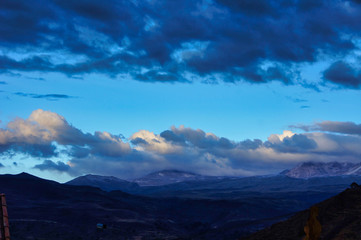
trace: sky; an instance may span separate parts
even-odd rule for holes
[[[215,176],[246,176],[275,174],[306,161],[338,162],[361,162],[361,24],[361,2],[357,0],[182,0],[163,1],[153,0],[78,0],[2,0],[0,4],[0,174],[26,172],[45,178],[63,182],[84,174],[112,175],[124,179],[133,179],[155,171],[166,169],[174,169]]]

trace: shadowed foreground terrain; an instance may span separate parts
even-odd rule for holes
[[[10,223],[10,232],[13,239],[72,239],[199,239],[236,239],[271,225],[276,222],[286,219],[296,212],[307,208],[321,199],[327,197],[332,193],[320,192],[256,192],[246,191],[233,193],[230,188],[230,198],[187,198],[188,193],[181,197],[139,196],[119,191],[106,192],[98,188],[86,186],[74,186],[41,179],[22,172],[18,175],[0,175],[0,191],[6,193]],[[107,229],[96,229],[96,223],[102,223],[107,225]],[[297,220],[301,227],[304,222]]]
[[[318,210],[318,220],[322,228],[320,240],[357,240],[361,239],[361,187],[350,188],[335,196],[320,203],[315,205]],[[304,231],[304,227],[307,223],[310,214],[310,210],[306,210],[296,214],[287,220],[273,225],[270,227],[260,231],[246,238],[242,238],[242,240],[255,240],[268,239],[291,240],[299,240],[303,239],[305,235]]]

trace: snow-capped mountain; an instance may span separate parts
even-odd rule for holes
[[[157,172],[151,173],[141,178],[135,179],[134,182],[135,182],[141,186],[159,186],[164,185],[181,182],[201,180],[212,179],[216,177],[205,176],[183,171],[175,170],[163,170]]]
[[[331,162],[327,163],[317,162],[306,162],[301,164],[290,170],[283,171],[281,174],[294,178],[301,178],[324,177],[337,176],[352,175],[361,175],[361,163],[339,162]]]
[[[85,185],[97,187],[107,191],[117,190],[121,190],[126,191],[133,190],[139,187],[138,183],[131,182],[124,180],[111,176],[102,176],[89,174],[87,175],[78,177],[66,183],[66,184],[73,185]]]
[[[144,187],[155,186],[160,186],[188,181],[196,181],[209,180],[222,179],[225,177],[219,177],[205,176],[193,173],[183,171],[175,170],[164,170],[152,173],[137,179],[127,181],[111,176],[102,176],[89,174],[87,175],[78,177],[66,183],[70,185],[84,185],[98,187],[106,191],[119,190],[135,193],[139,190],[140,186]]]

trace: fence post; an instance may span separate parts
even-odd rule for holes
[[[1,214],[0,224],[1,222],[0,231],[0,240],[10,240],[10,236],[9,225],[8,217],[7,206],[6,201],[5,194],[0,194],[1,202]]]

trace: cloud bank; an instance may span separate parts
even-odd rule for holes
[[[50,171],[65,172],[73,176],[88,173],[107,175],[112,175],[124,178],[133,178],[154,171],[165,169],[176,169],[195,172],[208,175],[229,175],[244,176],[260,174],[276,173],[283,169],[305,161],[348,161],[359,162],[361,155],[361,136],[360,125],[346,122],[335,122],[327,121],[310,126],[297,126],[307,131],[303,133],[295,133],[291,131],[285,131],[281,134],[273,134],[265,141],[257,139],[248,139],[238,142],[198,129],[187,128],[183,126],[173,127],[158,134],[145,130],[140,130],[125,140],[120,136],[105,132],[85,133],[68,123],[65,118],[56,113],[39,109],[34,111],[27,119],[16,118],[0,129],[0,154],[4,157],[16,154],[24,154],[31,158],[39,159],[42,163],[37,164],[33,167],[42,171]]]
[[[288,1],[264,0],[196,0],[150,1],[107,0],[103,1],[87,0],[44,0],[24,1],[2,0],[0,12],[0,66],[1,71],[25,71],[60,72],[70,76],[93,72],[106,74],[112,77],[120,75],[147,82],[188,82],[198,79],[232,82],[245,81],[256,83],[279,81],[285,84],[297,84],[306,85],[300,77],[298,66],[336,58],[335,62],[324,71],[324,81],[348,88],[360,88],[360,70],[357,63],[352,65],[342,60],[347,56],[354,56],[360,47],[361,19],[361,5],[358,1],[340,0],[292,0]]]
[[[352,122],[348,122],[330,121],[322,121],[324,122],[319,122],[312,125],[297,125],[292,127],[301,129],[305,131],[318,131],[334,133],[345,134],[353,135],[357,135],[361,136],[361,124],[356,124]]]

